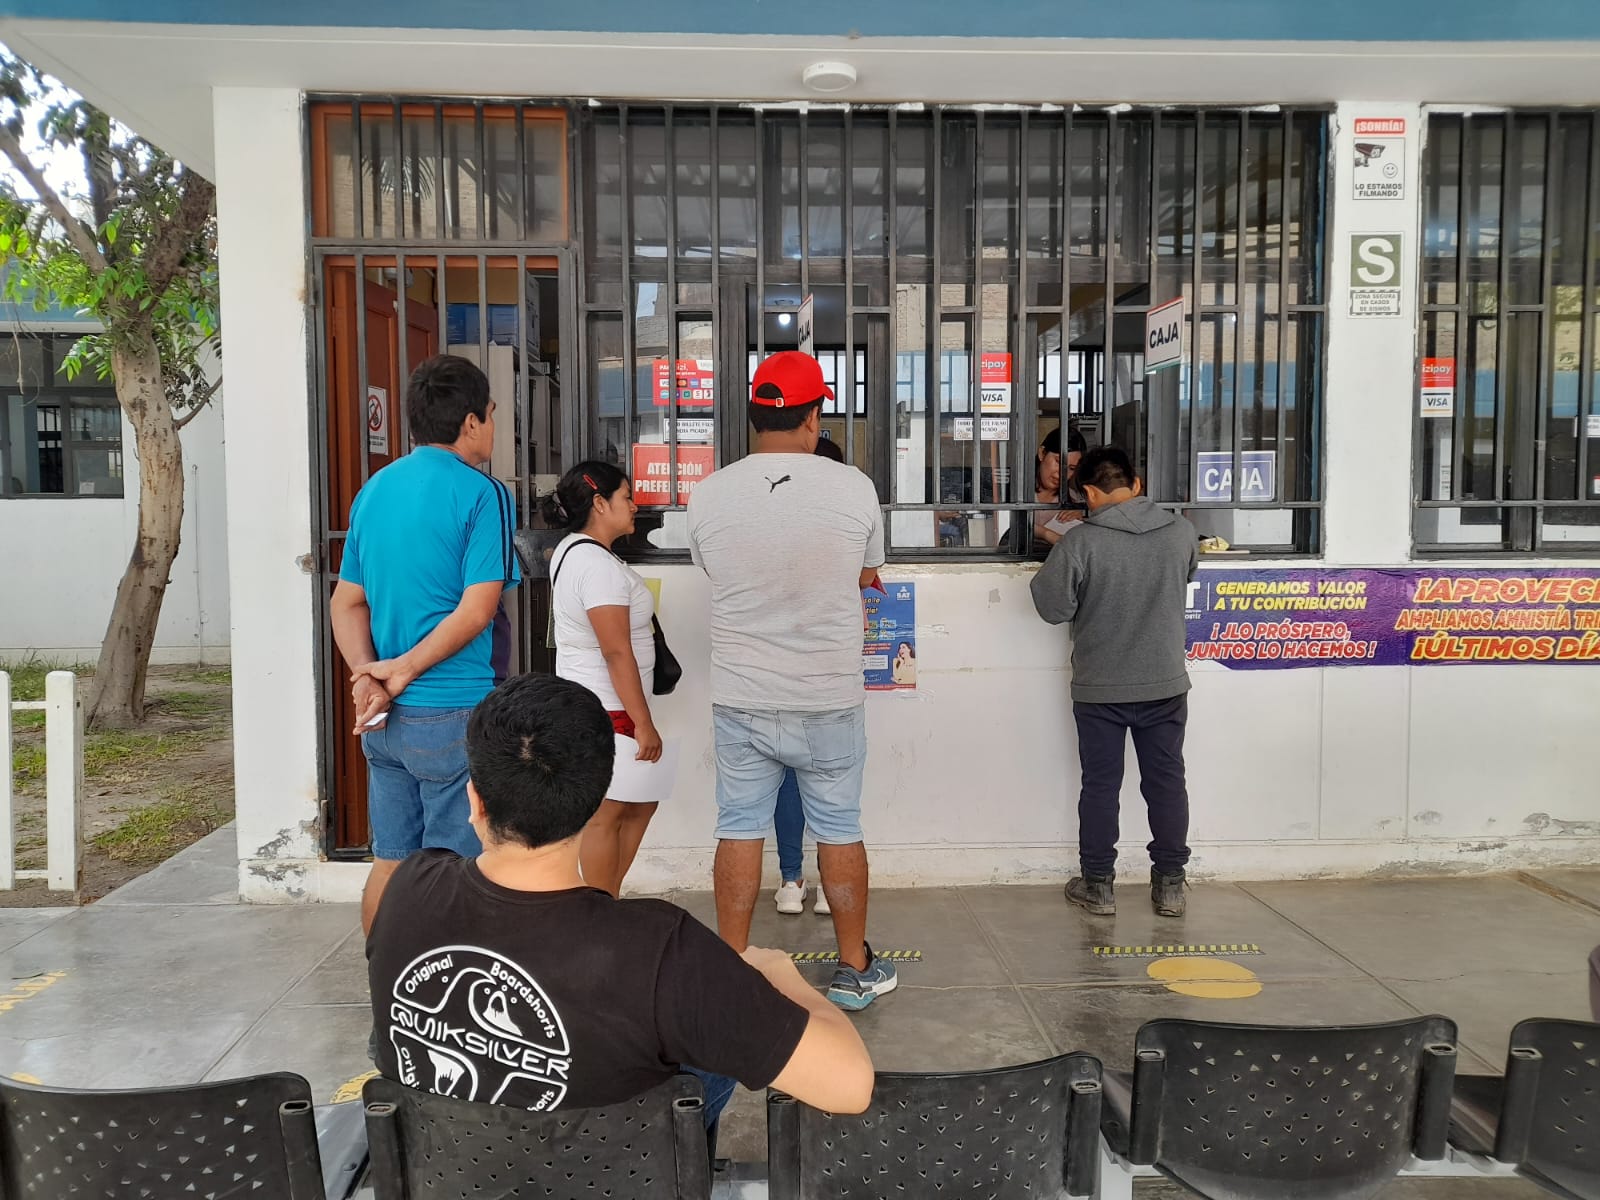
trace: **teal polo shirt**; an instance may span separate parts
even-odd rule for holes
[[[447,449],[425,445],[384,467],[363,486],[353,504],[339,578],[364,588],[371,613],[371,634],[378,659],[391,659],[409,651],[457,608],[467,586],[497,581],[511,587],[521,580],[513,544],[515,505],[509,490]],[[420,675],[396,700],[405,706],[446,709],[474,707],[492,688],[492,628],[487,628],[455,655]]]

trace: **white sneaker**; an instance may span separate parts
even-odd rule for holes
[[[777,909],[781,914],[795,915],[803,913],[807,890],[804,881],[784,881],[774,895]]]
[[[816,897],[813,912],[818,915],[831,915],[831,909],[828,903],[823,887],[819,884],[816,890]]]

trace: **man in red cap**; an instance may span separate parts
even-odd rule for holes
[[[827,995],[845,1009],[862,1010],[897,984],[894,965],[875,956],[865,940],[869,869],[859,819],[866,752],[860,590],[874,580],[885,555],[880,499],[867,476],[816,456],[822,402],[834,398],[814,357],[788,350],[768,357],[754,375],[749,415],[756,441],[750,457],[717,470],[694,489],[688,509],[689,542],[694,561],[706,571],[712,583],[711,676],[717,767],[718,839],[714,878],[720,935],[736,950],[744,951],[760,886],[763,845],[786,769],[794,769],[807,825],[817,840],[821,879],[838,939],[840,964]]]

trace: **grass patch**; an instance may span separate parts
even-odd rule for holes
[[[193,720],[213,720],[225,714],[228,702],[226,696],[189,691],[174,691],[152,696],[149,702],[163,712]]]
[[[82,676],[93,674],[92,664],[70,663],[30,655],[25,659],[14,661],[0,660],[0,670],[10,674],[13,700],[43,700],[45,693],[45,679],[50,672],[58,670],[70,670]],[[42,714],[16,714],[19,718],[26,715],[42,716]]]
[[[20,742],[13,747],[12,767],[14,788],[19,792],[25,791],[35,784],[42,784],[45,777],[45,747],[42,741]]]
[[[211,798],[212,787],[201,782],[164,788],[161,800],[130,810],[121,825],[96,836],[91,843],[113,859],[125,863],[150,863],[163,861],[193,842],[199,836],[217,829],[229,819],[226,809]]]
[[[149,732],[109,730],[85,736],[84,769],[85,778],[113,782],[130,782],[171,756],[199,748],[212,739],[210,732],[195,730],[153,733]]]
[[[175,669],[170,677],[183,682],[217,686],[231,686],[231,668],[224,666],[197,666]]]

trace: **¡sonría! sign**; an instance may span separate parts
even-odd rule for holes
[[[1233,669],[1284,669],[1300,667],[1373,665],[1394,666],[1485,663],[1600,664],[1600,569],[1556,569],[1525,572],[1502,570],[1252,569],[1238,570],[1204,568],[1189,587],[1186,611],[1188,661],[1216,662]]]

